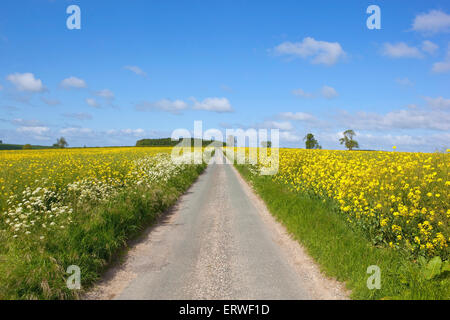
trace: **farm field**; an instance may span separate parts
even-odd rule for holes
[[[194,165],[175,164],[171,161],[170,154],[171,148],[160,147],[156,148],[104,148],[18,151],[0,151],[0,299],[61,299],[76,298],[79,293],[66,287],[66,268],[71,265],[79,266],[83,275],[82,286],[89,286],[131,237],[137,235],[142,228],[150,223],[182,194],[205,168],[206,164]]]
[[[320,261],[329,274],[349,282],[357,298],[381,298],[385,297],[420,298],[449,298],[449,250],[450,236],[449,221],[450,217],[449,198],[450,179],[448,166],[450,158],[449,153],[350,152],[323,150],[279,149],[279,172],[273,176],[264,176],[259,174],[264,165],[238,165],[240,172],[253,184],[255,189],[262,197],[274,215],[305,245],[316,260]],[[354,278],[367,266],[381,263],[390,269],[391,277],[385,278],[385,290],[377,293],[368,291],[363,280]],[[377,263],[369,263],[372,251]],[[357,254],[363,255],[355,260]]]
[[[241,174],[261,197],[272,214],[315,260],[324,274],[345,284],[354,299],[450,299],[449,248],[450,243],[448,194],[449,186],[448,153],[357,152],[322,150],[286,149],[267,149],[270,157],[262,157],[259,164],[235,165]],[[65,299],[80,298],[123,253],[128,241],[137,236],[184,193],[206,167],[206,163],[195,165],[175,163],[171,160],[172,147],[129,147],[125,148],[100,148],[0,151],[0,299]],[[258,216],[259,208],[252,206],[230,168],[214,164],[187,198],[185,205],[178,213],[179,227],[162,226],[168,246],[152,241],[155,252],[146,253],[138,258],[151,261],[153,257],[181,252],[178,246],[193,251],[173,261],[167,269],[183,266],[186,258],[193,263],[192,269],[202,275],[208,269],[194,252],[201,252],[200,247],[211,245],[209,256],[214,257],[217,243],[199,240],[200,233],[207,238],[221,238],[222,258],[216,261],[215,268],[222,272],[227,265],[245,266],[251,256],[253,274],[259,275],[258,288],[270,298],[275,291],[282,297],[288,293],[267,283],[266,267],[260,268],[260,259],[269,261],[277,255],[277,263],[284,265],[282,250],[261,235],[271,232]],[[142,294],[171,294],[155,288],[147,290],[147,279],[152,270],[142,273],[120,296],[140,298]],[[72,290],[67,287],[67,268],[73,265],[80,267],[83,290]],[[376,265],[381,271],[381,288],[372,291],[367,285],[367,267]],[[271,248],[270,255],[233,256],[233,252],[244,251],[248,243]],[[272,157],[278,154],[276,175],[263,175]],[[253,228],[253,237],[237,243],[229,239],[241,237],[239,230]],[[223,293],[212,275],[202,281],[207,289],[211,283],[218,287],[211,294],[218,297]],[[294,297],[307,296],[312,293],[298,284]],[[249,156],[260,155],[249,148],[235,148]],[[174,284],[173,293],[185,298],[183,288]],[[279,281],[288,279],[291,271],[279,272]],[[164,281],[163,272],[154,275],[158,281]],[[218,202],[223,206],[222,211],[214,209]],[[214,227],[213,221],[220,222],[221,228]],[[228,292],[232,298],[234,290]]]

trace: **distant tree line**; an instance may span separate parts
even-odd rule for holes
[[[175,146],[180,143],[183,139],[180,139],[172,141],[172,139],[170,138],[160,138],[156,139],[142,139],[137,141],[136,144],[137,147],[141,147],[158,146],[162,147],[165,146]],[[204,147],[210,145],[211,143],[215,143],[217,145],[222,146],[226,145],[222,142],[210,140],[206,140],[190,138],[184,139],[188,141],[188,144],[190,141],[190,145],[193,146],[196,141],[200,141],[202,146]]]

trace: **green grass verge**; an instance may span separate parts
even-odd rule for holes
[[[307,250],[309,254],[320,266],[323,273],[345,283],[347,288],[351,290],[351,299],[450,299],[450,279],[448,272],[429,280],[424,279],[423,270],[418,264],[408,260],[401,252],[388,248],[375,247],[359,232],[350,228],[335,204],[332,200],[319,198],[291,191],[286,186],[273,182],[270,176],[253,176],[247,167],[242,165],[236,165],[239,172],[248,181],[265,202],[269,210]],[[371,265],[377,265],[381,270],[381,289],[368,290],[367,285],[367,280],[370,276],[366,270]]]
[[[179,196],[184,193],[206,167],[205,165],[189,166],[179,175],[173,178],[165,184],[155,185],[150,189],[140,188],[131,190],[125,189],[116,197],[101,205],[75,208],[73,216],[74,223],[61,234],[48,240],[43,244],[28,242],[7,241],[0,233],[0,243],[2,247],[0,251],[0,299],[75,299],[80,297],[83,291],[71,290],[67,288],[66,281],[69,276],[66,272],[67,266],[76,265],[81,268],[81,280],[83,289],[89,288],[126,247],[127,241],[141,234],[142,230],[152,224],[158,216],[174,204]]]

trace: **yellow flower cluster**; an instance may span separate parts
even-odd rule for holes
[[[449,166],[450,154],[440,153],[429,154],[425,153],[371,152],[356,152],[321,150],[280,149],[279,172],[272,179],[289,185],[295,190],[335,199],[349,222],[365,232],[377,244],[386,244],[396,248],[404,248],[415,254],[449,257],[448,245],[450,241],[449,221],[450,217],[449,200]]]
[[[70,200],[65,198],[75,196],[80,201],[99,201],[108,197],[119,189],[130,185],[137,186],[157,182],[163,182],[181,170],[180,166],[173,164],[169,157],[172,148],[160,147],[158,148],[100,148],[78,149],[61,149],[14,151],[0,151],[0,230],[11,229],[15,238],[20,231],[28,235],[31,229],[39,224],[44,229],[59,224],[60,229],[69,223],[72,210],[66,203]]]
[[[135,160],[145,156],[171,152],[171,148],[131,148],[120,147],[116,148],[95,148],[32,150],[22,151],[0,151],[0,209],[4,209],[5,198],[22,192],[28,187],[33,189],[51,184],[53,186],[64,186],[70,183],[83,180],[85,178],[95,178],[101,181],[114,180],[123,181],[128,173],[132,171]]]

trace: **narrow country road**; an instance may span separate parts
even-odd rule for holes
[[[313,261],[306,255],[301,247],[286,234],[283,227],[273,220],[263,204],[252,192],[235,170],[232,165],[211,163],[198,180],[178,202],[176,206],[131,249],[124,264],[111,269],[99,285],[86,295],[88,299],[345,299],[346,295],[340,284],[321,275]],[[223,162],[222,151],[217,151],[215,158],[216,162]]]

